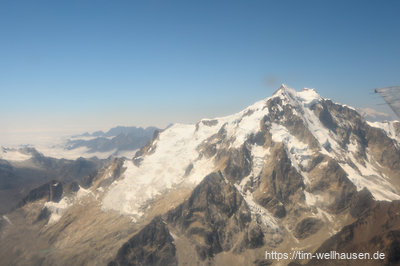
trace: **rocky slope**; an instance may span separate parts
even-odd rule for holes
[[[5,160],[0,159],[0,215],[11,210],[33,189],[52,180],[55,180],[69,183],[78,182],[85,183],[84,179],[91,175],[96,175],[97,171],[107,161],[94,158],[88,159],[80,158],[76,160],[57,159],[48,157],[40,153],[35,149],[26,147],[18,149],[10,149],[2,148]]]
[[[0,231],[0,244],[8,244],[1,251],[0,258],[8,263],[54,264],[113,265],[248,265],[289,264],[291,259],[278,261],[264,259],[265,251],[287,252],[297,250],[308,252],[342,247],[345,251],[369,242],[368,248],[387,252],[391,262],[397,262],[396,254],[387,249],[384,243],[394,243],[392,250],[396,250],[398,241],[396,213],[396,203],[400,198],[400,149],[396,131],[378,124],[369,124],[352,108],[321,97],[314,90],[308,89],[298,92],[284,85],[272,95],[232,116],[202,120],[194,125],[176,124],[155,135],[152,141],[138,152],[132,160],[119,159],[112,162],[95,176],[88,179],[86,188],[66,191],[58,202],[50,202],[45,198],[29,201],[20,208],[4,217]],[[25,233],[34,234],[33,240],[40,244],[33,247],[20,244]],[[381,226],[381,230],[370,232],[363,227],[364,221]],[[350,238],[346,237],[348,228],[364,236]],[[381,208],[389,208],[385,217],[382,212]],[[309,263],[305,260],[291,263]]]
[[[338,252],[365,253],[373,254],[379,251],[385,254],[385,258],[382,260],[363,261],[362,264],[379,265],[396,265],[400,264],[400,201],[394,201],[392,202],[374,202],[372,206],[359,218],[353,223],[346,226],[339,232],[326,241],[318,248],[316,252],[327,252],[334,250]],[[359,265],[361,261],[353,260],[323,260],[324,265]],[[306,265],[321,265],[321,261],[313,259]]]

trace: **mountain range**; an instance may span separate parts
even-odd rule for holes
[[[154,132],[159,129],[155,127],[140,128],[134,127],[125,127],[119,126],[111,129],[107,132],[97,131],[91,134],[87,133],[80,135],[73,136],[66,141],[65,148],[67,150],[74,150],[83,147],[87,149],[85,152],[89,154],[103,153],[118,156],[122,152],[132,152],[144,146],[150,141],[153,136]]]
[[[39,152],[35,148],[29,147],[25,147],[16,149],[3,147],[1,153],[3,159],[0,159],[0,215],[13,209],[28,195],[31,190],[46,183],[57,180],[68,183],[82,182],[90,176],[95,175],[102,165],[107,164],[107,160],[102,160],[95,158],[79,158],[75,160],[59,159],[48,157]]]
[[[272,96],[257,102],[241,111],[229,116],[202,120],[195,124],[175,124],[154,134],[152,139],[131,158],[115,158],[107,162],[83,183],[51,182],[32,191],[16,209],[3,215],[0,221],[0,260],[6,265],[291,265],[307,264],[321,266],[321,262],[311,258],[305,260],[289,258],[278,261],[266,257],[265,252],[327,252],[334,250],[341,252],[384,252],[385,259],[371,261],[353,260],[333,261],[325,260],[322,264],[345,265],[394,265],[400,262],[400,125],[398,121],[369,123],[353,108],[322,97],[313,89],[296,91],[283,84]]]
[[[128,127],[118,126],[111,129],[107,132],[98,131],[91,134],[86,133],[69,137],[64,141],[57,141],[48,147],[28,145],[23,145],[15,148],[1,147],[0,154],[0,214],[13,209],[30,191],[36,187],[52,181],[71,182],[81,182],[89,176],[95,175],[100,168],[116,156],[133,156],[137,150],[146,145],[152,138],[157,128],[153,127],[144,128],[138,127]]]

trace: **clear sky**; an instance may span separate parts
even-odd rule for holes
[[[220,116],[236,112],[256,101],[269,96],[283,83],[298,90],[307,87],[315,88],[322,96],[357,107],[382,108],[376,104],[384,102],[371,93],[374,88],[400,84],[400,1],[265,1],[203,1],[157,1],[153,0],[131,1],[88,1],[47,1],[0,1],[0,136],[10,135],[27,131],[40,132],[44,130],[70,130],[81,131],[103,129],[118,125],[164,126],[172,122],[193,122],[204,117]]]

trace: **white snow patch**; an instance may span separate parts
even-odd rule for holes
[[[294,136],[290,134],[290,132],[283,126],[272,122],[270,130],[271,135],[274,142],[280,142],[284,143],[286,150],[287,148],[287,153],[293,165],[298,173],[302,174],[303,172],[299,166],[306,167],[311,159],[312,153],[307,144],[301,141]],[[304,181],[307,185],[309,182],[308,177],[303,174]]]
[[[69,208],[73,205],[77,203],[81,203],[81,200],[85,197],[91,194],[93,195],[93,194],[89,189],[85,189],[79,186],[79,190],[73,195],[69,197],[64,197],[58,202],[47,202],[43,205],[50,211],[51,214],[48,223],[49,225],[58,222],[63,215],[67,210]]]
[[[3,219],[7,221],[7,223],[11,224],[9,225],[14,225],[9,218],[5,215],[1,216],[3,217]]]
[[[351,106],[344,104],[332,101],[334,104],[342,106],[357,112],[357,109]],[[331,100],[332,99],[326,98],[327,100]]]
[[[263,207],[257,203],[255,201],[251,192],[249,191],[244,191],[244,188],[247,182],[249,181],[250,175],[249,176],[243,179],[240,184],[235,184],[236,189],[240,192],[248,206],[251,212],[256,218],[256,219],[261,221],[263,225],[267,227],[275,230],[279,230],[279,226],[277,222],[271,213]]]
[[[223,128],[226,130],[227,139],[232,141],[231,148],[240,148],[251,134],[255,134],[260,131],[260,123],[263,117],[268,114],[268,108],[265,108],[267,101],[275,97],[281,97],[283,104],[289,104],[293,106],[293,113],[301,118],[303,122],[320,144],[320,152],[343,162],[343,156],[347,157],[348,153],[341,148],[334,133],[325,127],[311,109],[313,105],[318,104],[322,99],[314,90],[308,89],[298,92],[282,84],[281,88],[272,97],[259,101],[240,112],[226,117],[215,118],[215,124],[208,126],[200,122],[196,125],[190,125],[176,124],[162,132],[151,148],[153,153],[144,155],[139,168],[130,161],[125,161],[126,170],[121,178],[113,182],[102,201],[102,209],[107,210],[115,210],[128,215],[134,216],[133,220],[141,216],[151,201],[157,196],[177,186],[183,185],[193,187],[199,183],[206,175],[214,171],[214,159],[201,156],[198,151],[199,145]],[[277,124],[271,124],[271,133],[274,141],[283,142],[293,165],[303,177],[305,184],[309,183],[308,176],[300,170],[307,166],[313,153],[306,144],[291,135],[285,127]],[[251,147],[254,166],[251,175],[246,180],[259,174],[262,169],[265,157],[268,153],[262,147]],[[368,184],[373,191],[374,187],[370,176],[364,177],[360,174],[352,178],[359,189]],[[371,170],[369,165],[364,168],[360,167],[360,171],[364,174]],[[185,176],[185,171],[190,164],[194,165],[189,174]],[[310,205],[319,199],[308,199]],[[351,150],[355,151],[358,147],[350,146]],[[252,199],[248,199],[249,205],[253,203]],[[375,193],[379,192],[375,184]],[[354,172],[359,173],[350,167]],[[386,187],[386,183],[381,183]],[[376,194],[378,199],[380,194]]]
[[[335,135],[328,129],[323,126],[321,122],[316,116],[313,111],[308,108],[303,107],[304,115],[304,120],[308,128],[316,139],[317,139],[321,146],[321,152],[329,156],[332,156],[332,151],[340,151],[340,146],[337,142]]]
[[[266,157],[270,155],[270,149],[268,148],[264,148],[263,146],[253,145],[251,149],[251,152],[253,159],[252,158],[253,165],[252,169],[254,177],[258,177],[260,174],[263,168],[265,163]]]
[[[322,202],[323,200],[321,196],[319,195],[313,194],[308,192],[304,190],[303,192],[305,196],[305,200],[307,205],[311,206],[315,206],[318,202]]]
[[[317,166],[321,168],[322,168],[328,165],[328,161],[325,161],[321,163]]]
[[[352,142],[348,144],[347,147],[348,151],[354,153],[356,153],[358,150],[358,143],[356,142]]]
[[[338,143],[335,134],[328,129],[324,127],[319,119],[310,108],[313,105],[318,103],[322,98],[313,90],[305,90],[298,92],[286,86],[282,86],[282,89],[275,94],[275,97],[280,97],[285,104],[289,104],[302,110],[302,115],[300,116],[303,120],[306,126],[311,132],[320,144],[321,152],[339,161],[343,161],[343,157],[351,160],[357,167],[358,171],[354,169],[344,162],[340,164],[347,173],[350,179],[356,186],[358,190],[362,190],[365,186],[373,195],[377,200],[390,200],[399,199],[400,197],[392,188],[389,182],[367,161],[364,166],[358,163],[353,154],[358,151],[357,143],[350,143],[348,146],[348,151],[342,149]],[[272,124],[271,131],[272,137],[274,141],[283,142],[287,147],[290,152],[288,154],[294,166],[303,177],[307,185],[308,177],[302,172],[300,168],[302,155],[302,147],[306,153],[308,150],[297,144],[289,145],[296,142],[289,133],[286,128],[280,125]],[[387,135],[399,143],[399,137],[396,133],[393,124],[395,122],[373,123],[369,125],[384,129]],[[316,201],[310,197],[306,195],[306,199],[311,204]],[[345,106],[351,109],[355,110],[353,107]]]
[[[335,220],[333,216],[320,208],[317,208],[318,212],[317,216],[321,218],[321,219],[328,220],[330,222],[334,222]]]
[[[355,158],[353,154],[350,154],[349,157],[351,160],[355,165],[360,172],[362,176],[369,176],[374,175],[378,176],[382,175],[370,164],[368,160],[365,160],[364,162],[365,166],[359,163]],[[368,159],[370,157],[367,152]]]
[[[176,235],[169,231],[170,234],[174,241],[175,240],[179,238],[176,236]]]
[[[46,202],[44,206],[49,210],[51,214],[48,224],[52,224],[58,222],[67,209],[71,206],[72,206],[73,202],[72,199],[65,197],[58,202]]]
[[[393,191],[393,187],[387,180],[382,177],[378,175],[363,176],[363,175],[346,163],[338,163],[342,168],[348,175],[348,177],[357,188],[357,190],[361,190],[365,187],[370,191],[376,200],[380,200],[389,201],[396,200],[400,199],[400,196]],[[359,163],[352,162],[356,164],[357,168],[361,167]]]
[[[144,214],[143,209],[154,198],[178,185],[196,186],[203,178],[214,170],[213,158],[207,159],[203,156],[200,160],[197,148],[205,139],[218,132],[219,127],[210,127],[203,125],[199,125],[197,131],[195,125],[176,124],[161,133],[158,140],[153,144],[155,149],[154,153],[144,156],[140,166],[136,166],[130,161],[125,161],[124,166],[126,169],[121,179],[113,182],[108,192],[103,199],[102,206],[103,210],[115,210],[128,215],[132,215],[138,218]],[[193,164],[193,168],[188,176],[184,175],[189,164]]]
[[[299,92],[296,92],[298,100],[299,100],[302,102],[305,107],[309,107],[320,101],[322,99],[317,92],[313,89],[310,89],[306,88]]]
[[[260,219],[263,224],[264,225],[272,229],[279,230],[279,226],[277,222],[271,213],[270,213],[264,208],[255,202],[252,194],[247,192],[245,196],[244,194],[244,198],[250,209],[253,215],[254,215],[259,219]]]
[[[275,97],[280,97],[284,105],[288,104],[294,107],[293,111],[295,115],[298,114],[296,108],[302,110],[302,115],[298,115],[303,121],[305,125],[319,142],[321,146],[321,152],[331,157],[331,150],[327,147],[331,147],[333,151],[338,150],[340,146],[338,144],[333,133],[328,129],[323,126],[319,119],[310,108],[313,105],[318,103],[322,99],[315,90],[311,89],[305,89],[300,92],[296,92],[294,89],[290,88],[283,84],[280,90],[276,92]]]
[[[218,118],[218,121],[221,121],[221,123],[227,123],[225,128],[227,131],[228,137],[234,137],[235,139],[232,145],[233,148],[239,148],[246,140],[251,134],[254,134],[260,131],[260,122],[263,117],[268,114],[268,109],[264,109],[266,103],[268,99],[264,99],[255,103],[244,110],[236,114],[222,118]]]
[[[397,121],[393,121],[375,122],[371,122],[367,121],[368,124],[372,127],[378,128],[384,130],[384,131],[388,137],[394,140],[400,145],[400,132],[396,132],[396,130],[394,124],[396,123],[400,123]]]

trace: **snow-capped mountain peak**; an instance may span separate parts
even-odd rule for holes
[[[385,200],[400,199],[397,190],[393,189],[378,163],[374,163],[371,157],[363,147],[359,136],[352,132],[353,128],[367,126],[353,110],[324,99],[313,89],[304,89],[298,92],[284,84],[270,97],[260,101],[233,115],[212,119],[204,119],[194,125],[176,124],[165,130],[148,146],[147,150],[140,153],[131,161],[126,161],[124,165],[127,169],[121,178],[111,185],[103,200],[104,210],[112,209],[136,217],[142,216],[145,208],[151,201],[169,191],[183,187],[195,187],[205,176],[219,169],[224,157],[243,149],[249,152],[249,164],[261,164],[260,168],[264,168],[265,162],[257,162],[256,152],[257,146],[248,146],[258,134],[270,134],[272,143],[282,143],[292,165],[302,177],[306,195],[312,186],[307,168],[311,165],[314,157],[322,156],[337,161],[338,165],[360,191],[366,186],[376,198]],[[354,116],[354,121],[349,121],[346,116]],[[267,151],[271,147],[263,147]],[[360,149],[364,152],[361,156]]]
[[[369,224],[358,220],[365,216],[372,217],[381,207],[394,209],[388,215],[385,232],[397,227],[391,224],[399,207],[395,200],[400,199],[400,154],[398,138],[400,126],[397,122],[383,124],[366,122],[354,109],[323,98],[313,89],[295,90],[283,84],[272,96],[257,102],[237,113],[228,116],[201,120],[195,124],[175,124],[160,132],[131,159],[115,159],[86,183],[67,194],[52,186],[45,186],[35,192],[27,203],[26,212],[36,211],[44,221],[40,237],[58,246],[78,245],[90,253],[92,240],[95,235],[104,244],[104,248],[122,246],[118,253],[102,252],[103,260],[109,262],[112,253],[115,259],[110,265],[147,264],[139,258],[159,256],[162,266],[178,260],[180,265],[192,265],[200,262],[220,264],[238,254],[246,259],[237,263],[242,264],[257,258],[264,258],[265,250],[287,251],[292,250],[316,250],[325,240],[330,239],[345,226],[354,222],[359,225]],[[59,202],[39,203],[33,199],[42,199],[49,192],[58,190]],[[68,240],[53,237],[68,233]],[[254,263],[260,265],[265,264],[262,259]]]

